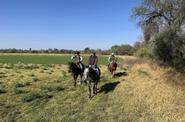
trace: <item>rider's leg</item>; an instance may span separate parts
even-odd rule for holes
[[[96,71],[99,76],[100,74],[100,72],[98,67],[97,66],[96,64],[95,67],[95,71]]]
[[[80,69],[83,70],[83,66],[82,63],[79,63]]]

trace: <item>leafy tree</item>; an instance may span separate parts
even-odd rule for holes
[[[84,50],[85,53],[90,53],[91,51],[92,50],[88,47],[87,46]]]
[[[171,28],[172,29],[176,32],[181,32],[183,29],[184,24],[185,26],[185,0],[144,0],[142,4],[142,5],[139,6],[133,9],[133,12],[132,17],[136,19],[139,25],[142,27],[144,34],[145,41],[150,41],[151,38],[156,36],[159,32],[167,28]]]
[[[111,52],[114,52],[115,54],[122,55],[133,55],[133,51],[134,51],[132,46],[126,44],[124,45],[115,45],[111,47]]]

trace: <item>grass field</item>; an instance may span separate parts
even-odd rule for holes
[[[184,105],[185,101],[185,92],[184,88],[185,80],[185,76],[177,72],[170,68],[163,68],[159,66],[154,62],[142,60],[132,57],[123,57],[124,62],[120,62],[117,74],[123,74],[112,79],[105,65],[99,65],[102,72],[101,81],[98,85],[98,94],[90,100],[88,98],[88,90],[86,85],[83,86],[79,85],[74,89],[72,77],[67,71],[67,65],[63,64],[49,64],[45,63],[41,64],[5,63],[0,63],[0,121],[5,122],[12,122],[16,121],[21,122],[96,122],[169,122],[181,122],[185,121],[185,109]]]
[[[72,55],[63,55],[57,54],[59,55],[55,54],[56,55],[52,54],[48,55],[44,54],[42,55],[38,54],[40,55],[34,54],[0,54],[0,63],[10,63],[14,64],[18,63],[31,64],[66,64],[70,61],[72,60],[70,59]],[[99,56],[99,64],[107,64],[107,56]],[[88,58],[88,56],[86,55],[84,56],[83,57],[83,61],[86,65],[87,64]]]

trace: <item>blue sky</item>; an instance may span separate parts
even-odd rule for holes
[[[141,3],[141,0],[0,0],[0,48],[19,48],[24,49],[28,48],[39,49],[55,48],[64,49],[83,49],[86,47],[94,48],[109,49],[112,45],[119,44],[133,44],[138,38],[141,34],[141,32],[134,22],[129,20],[131,13],[132,8],[136,6]]]

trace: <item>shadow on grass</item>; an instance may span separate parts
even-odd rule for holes
[[[120,82],[121,81],[118,81],[116,82],[104,84],[105,85],[101,86],[99,91],[97,92],[100,93],[104,92],[106,94],[114,90],[116,87]]]
[[[118,72],[114,74],[114,78],[115,77],[127,76],[128,75],[127,72]]]

